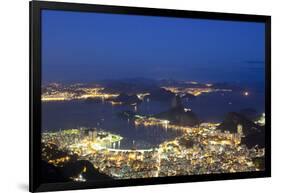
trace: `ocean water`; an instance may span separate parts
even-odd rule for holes
[[[144,102],[137,106],[137,108],[128,105],[114,106],[108,103],[81,101],[66,101],[64,102],[50,102],[42,103],[42,131],[54,131],[62,129],[80,128],[81,127],[94,128],[120,135],[124,138],[118,148],[149,148],[158,146],[161,143],[166,140],[172,139],[182,134],[182,132],[173,130],[166,129],[159,127],[151,127],[135,126],[132,120],[123,119],[118,116],[119,112],[130,110],[142,115],[153,115],[170,109],[172,105],[168,102],[162,102],[156,101]],[[226,92],[224,93],[210,93],[201,95],[192,100],[183,100],[183,104],[186,108],[190,108],[202,121],[217,122],[221,122],[226,114],[233,111],[238,112],[242,109],[248,108],[252,108],[256,110],[260,113],[264,112],[264,94],[261,92],[254,92],[249,94],[249,96],[245,96],[240,92]]]

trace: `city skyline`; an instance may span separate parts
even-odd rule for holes
[[[42,15],[42,74],[41,97],[42,120],[41,127],[41,177],[43,182],[78,182],[178,176],[265,171],[265,133],[266,126],[265,97],[265,23],[146,16],[43,10]]]

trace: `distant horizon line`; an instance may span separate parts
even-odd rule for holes
[[[64,84],[65,83],[69,84],[82,83],[90,83],[112,81],[126,81],[137,80],[156,81],[173,81],[184,82],[192,84],[193,83],[204,84],[208,84],[229,83],[235,84],[248,83],[264,83],[264,81],[260,80],[254,80],[256,81],[251,80],[247,81],[235,81],[231,80],[225,81],[214,81],[198,80],[192,79],[194,80],[188,79],[183,79],[165,78],[149,78],[137,77],[131,78],[127,77],[129,78],[117,78],[101,79],[83,80],[54,80],[42,81],[42,84],[60,83]]]

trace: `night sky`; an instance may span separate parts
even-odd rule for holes
[[[88,82],[107,79],[117,79],[138,77],[160,79],[166,78],[184,80],[192,80],[210,82],[264,82],[265,23],[243,22],[191,19],[145,16],[138,16],[113,14],[90,13],[42,10],[42,74],[43,82]]]

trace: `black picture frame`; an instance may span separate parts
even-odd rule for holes
[[[31,1],[30,4],[30,112],[30,140],[29,144],[30,156],[29,192],[68,190],[98,188],[130,186],[175,183],[206,181],[220,180],[271,177],[271,17],[263,15],[254,15],[240,14],[191,11],[163,9],[147,8],[98,5],[71,3],[36,1]],[[156,178],[131,179],[117,180],[108,182],[106,181],[94,183],[88,182],[79,183],[75,182],[43,184],[40,181],[40,166],[41,124],[41,9],[56,10],[64,10],[84,12],[97,12],[104,13],[127,14],[139,15],[160,16],[170,17],[191,18],[197,18],[219,20],[244,21],[255,22],[264,22],[266,27],[265,38],[265,63],[266,67],[265,74],[266,79],[265,88],[265,112],[266,116],[265,165],[265,170],[263,171],[235,173],[213,174],[185,176],[166,177]]]

